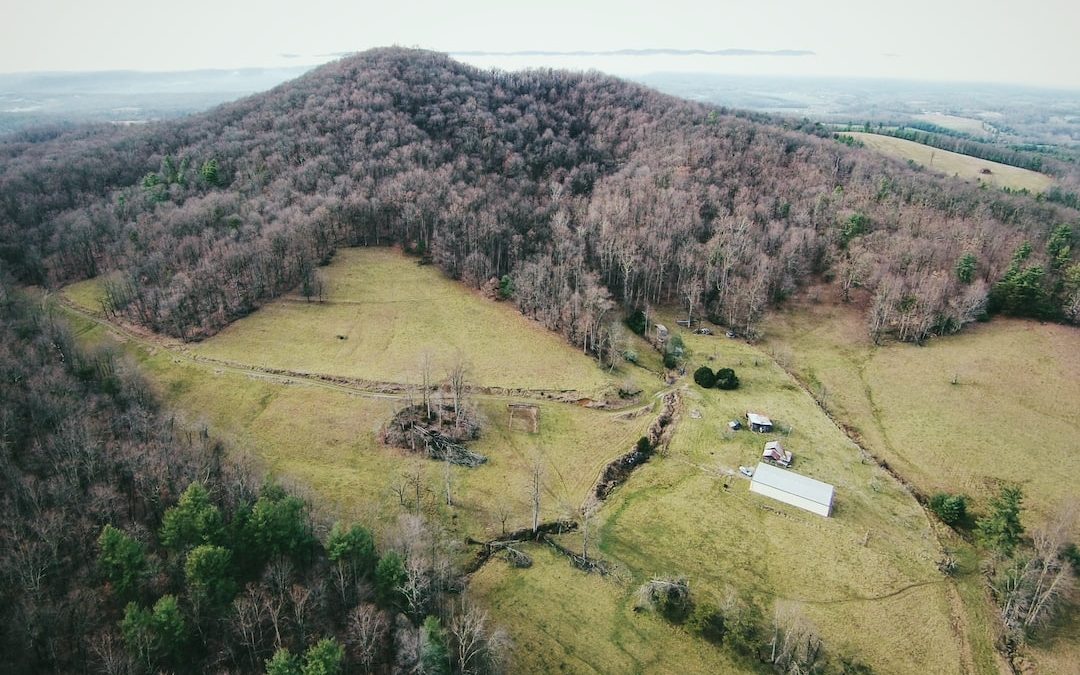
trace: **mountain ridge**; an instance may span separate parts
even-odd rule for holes
[[[393,243],[432,259],[450,275],[477,287],[493,277],[511,277],[519,309],[601,357],[613,349],[612,308],[678,303],[752,337],[763,310],[818,278],[832,282],[845,299],[864,295],[873,332],[915,340],[957,329],[990,309],[1076,322],[1076,290],[1066,276],[1073,263],[1048,250],[1055,225],[1076,220],[1076,211],[931,176],[832,139],[822,127],[692,103],[608,76],[543,70],[514,73],[480,70],[432,52],[382,47],[330,63],[270,90],[189,117],[132,130],[74,130],[52,138],[18,138],[0,146],[0,260],[23,282],[59,284],[107,272],[110,309],[158,331],[192,340],[210,334],[290,288],[311,285],[337,246]],[[1008,273],[1041,268],[1033,296],[995,298],[994,291]],[[964,281],[953,272],[958,260],[971,253],[976,268]]]

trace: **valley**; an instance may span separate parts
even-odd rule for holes
[[[0,646],[16,671],[47,672],[495,675],[502,672],[1070,674],[1079,660],[1080,505],[1076,505],[1080,395],[1080,192],[1071,148],[1013,144],[1009,130],[979,141],[952,127],[982,119],[977,111],[912,99],[909,112],[950,111],[905,127],[881,114],[859,124],[916,140],[838,131],[838,123],[774,116],[676,98],[599,72],[482,70],[434,51],[388,47],[347,55],[264,92],[181,118],[131,126],[52,126],[6,136],[0,148],[0,626]]]
[[[66,308],[86,344],[112,341],[140,363],[169,407],[182,413],[187,428],[205,428],[280,477],[312,492],[333,515],[369,522],[387,537],[399,520],[418,509],[413,497],[395,494],[394,485],[417,470],[425,487],[418,508],[455,540],[491,538],[529,524],[529,478],[537,460],[543,475],[542,520],[577,519],[602,466],[631,447],[655,413],[654,400],[665,384],[652,372],[627,364],[610,373],[502,304],[481,297],[391,249],[343,249],[324,270],[327,290],[324,304],[285,296],[208,340],[190,345],[121,331],[97,315],[93,281],[65,289]],[[737,391],[700,390],[687,376],[674,384],[682,398],[670,446],[636,471],[591,515],[595,550],[617,571],[606,577],[585,574],[542,546],[523,544],[536,565],[519,571],[496,557],[474,574],[469,591],[522,641],[512,654],[519,669],[612,672],[620,663],[640,672],[666,672],[686,658],[685,670],[754,668],[657,617],[632,611],[636,586],[657,575],[686,577],[700,601],[719,602],[730,592],[742,593],[767,611],[793,607],[819,630],[830,649],[872,665],[876,672],[906,672],[915,663],[921,672],[993,672],[995,662],[986,625],[972,624],[958,604],[952,582],[936,570],[945,534],[897,481],[865,455],[822,413],[817,404],[763,349],[734,340],[679,331],[687,350],[687,366],[729,364],[743,382]],[[398,408],[417,397],[409,367],[429,345],[444,346],[437,359],[453,355],[452,344],[471,365],[474,405],[485,422],[481,439],[469,446],[490,459],[478,469],[452,468],[453,506],[446,505],[444,466],[379,443],[379,431]],[[838,486],[836,512],[829,520],[750,494],[736,467],[757,462],[763,435],[726,427],[748,409],[766,410],[778,420],[784,445],[796,449],[796,470]],[[593,409],[519,392],[509,397],[480,392],[487,385],[609,394],[630,380],[642,387],[641,397],[614,410]],[[455,321],[421,323],[443,310],[416,313],[414,304],[379,302],[377,279],[392,279],[395,287],[426,294],[441,308],[462,308]],[[533,400],[540,408],[540,434],[511,431],[505,425],[507,402]],[[501,349],[482,339],[462,339],[466,317],[475,317],[506,346]],[[515,369],[514,354],[562,364],[547,381],[538,370]],[[558,630],[569,614],[597,627],[586,631]],[[580,550],[581,531],[557,537],[563,545]],[[351,341],[347,355],[322,350],[319,344],[336,348]],[[396,390],[362,384],[376,381],[405,385]],[[384,327],[381,331],[356,332],[355,326]],[[349,331],[350,339],[340,342],[332,333]],[[462,562],[473,553],[467,546],[458,553]],[[978,575],[977,569],[965,569],[960,579]],[[652,349],[635,336],[641,353]],[[674,327],[674,315],[657,317]]]

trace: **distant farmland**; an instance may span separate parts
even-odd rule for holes
[[[1053,186],[1053,179],[1045,174],[932,147],[904,139],[864,132],[843,132],[874,150],[904,160],[910,160],[929,170],[967,180],[977,180],[996,187],[1007,187],[1013,189],[1026,189],[1034,193],[1043,192]],[[981,173],[985,169],[991,173]]]
[[[975,136],[986,136],[990,135],[990,131],[981,120],[972,118],[940,113],[926,113],[914,116],[918,119],[945,128]]]

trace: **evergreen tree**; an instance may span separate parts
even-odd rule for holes
[[[287,495],[279,488],[273,487],[265,490],[263,495],[257,500],[244,523],[245,539],[258,559],[265,561],[276,555],[286,555],[302,563],[307,561],[316,542],[306,518],[305,506],[299,498]]]
[[[434,675],[449,675],[450,671],[449,657],[444,633],[438,617],[428,615],[424,621],[422,627],[421,664],[424,673]]]
[[[301,670],[301,675],[338,675],[343,669],[345,653],[343,647],[333,638],[325,638],[310,647],[305,653]]]
[[[202,164],[200,168],[200,176],[204,183],[212,187],[219,185],[219,165],[216,158],[211,158]]]
[[[720,389],[727,390],[733,390],[739,387],[740,382],[733,369],[729,368],[720,368],[716,373],[715,386]]]
[[[212,609],[222,607],[231,601],[237,590],[233,576],[231,551],[223,547],[211,545],[200,545],[189,553],[185,562],[185,576],[189,592],[194,602]]]
[[[377,556],[373,538],[370,532],[362,526],[355,525],[346,530],[340,523],[335,523],[330,532],[326,546],[327,556],[333,562],[347,566],[355,579],[371,575],[374,571],[377,560]]]
[[[391,551],[383,556],[379,561],[375,570],[375,590],[377,600],[382,607],[395,607],[400,598],[400,589],[406,579],[406,573],[404,560],[398,553]]]
[[[703,365],[695,371],[693,376],[695,383],[704,388],[712,388],[716,383],[716,374],[707,366]]]
[[[162,545],[175,552],[181,552],[198,545],[220,543],[224,531],[221,514],[217,507],[211,503],[209,493],[201,483],[193,482],[182,494],[177,505],[166,511],[159,534]]]
[[[272,657],[266,661],[266,675],[300,675],[300,666],[299,659],[286,648],[280,648],[274,652]]]
[[[124,532],[110,525],[106,525],[98,539],[100,552],[98,560],[99,570],[112,585],[115,592],[122,597],[130,596],[137,590],[139,582],[147,568],[145,552],[142,544]]]
[[[958,279],[964,283],[969,283],[973,280],[976,269],[976,258],[972,253],[967,253],[958,260],[956,266],[956,274]]]
[[[1019,542],[1024,529],[1020,521],[1021,502],[1023,497],[1021,489],[1017,487],[1007,487],[1002,489],[1001,493],[990,501],[990,512],[975,523],[979,540],[986,546],[995,550],[1005,557],[1010,556]]]

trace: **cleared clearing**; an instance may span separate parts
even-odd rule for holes
[[[958,672],[963,646],[951,627],[946,582],[934,566],[940,555],[937,541],[920,507],[896,481],[861,454],[787,374],[758,349],[727,338],[684,334],[684,340],[692,352],[688,373],[704,362],[714,368],[732,366],[742,381],[739,390],[728,392],[687,385],[685,408],[700,410],[702,418],[681,417],[669,456],[644,466],[615,494],[603,513],[603,551],[628,566],[637,581],[659,574],[687,575],[697,594],[717,601],[728,586],[751,592],[763,607],[771,607],[774,601],[793,602],[817,625],[833,653],[850,653],[880,672]],[[792,469],[837,486],[834,517],[828,519],[749,493],[749,481],[732,473],[741,465],[755,465],[766,440],[778,438],[796,455]],[[728,431],[726,424],[749,409],[770,415],[782,431],[773,435]]]
[[[443,497],[444,467],[438,462],[420,461],[408,452],[384,446],[377,440],[380,428],[405,401],[394,397],[365,396],[309,382],[247,373],[177,356],[174,352],[128,341],[121,344],[150,378],[169,407],[184,412],[189,428],[208,427],[212,435],[249,454],[276,474],[300,482],[332,502],[336,511],[358,517],[379,529],[393,524],[399,514],[415,508],[411,497],[404,509],[391,488],[419,466],[427,484],[422,509],[437,514]],[[508,529],[524,527],[531,516],[528,498],[532,463],[540,461],[544,477],[543,519],[573,516],[605,463],[630,448],[651,420],[647,414],[627,421],[618,415],[565,404],[541,402],[541,433],[535,434],[507,430],[505,421],[506,399],[485,396],[477,400],[479,413],[489,420],[483,437],[469,447],[489,457],[488,463],[476,469],[452,468],[455,507],[446,524],[458,535],[480,537],[498,535],[500,509],[509,509]],[[72,317],[86,343],[112,339],[101,326]]]
[[[950,129],[975,136],[987,136],[993,131],[988,129],[984,122],[978,119],[941,113],[925,113],[923,114],[915,115],[915,118],[945,128]]]
[[[978,511],[1003,483],[1021,484],[1025,495],[1024,524],[1029,528],[1044,522],[1063,503],[1078,496],[1076,478],[1080,473],[1080,357],[1080,331],[1066,326],[1005,319],[970,327],[958,335],[935,340],[922,347],[898,343],[875,347],[865,334],[861,315],[852,308],[818,305],[804,305],[772,316],[766,327],[768,349],[807,384],[831,412],[857,433],[865,445],[928,495],[940,491],[964,492],[975,498]],[[982,580],[977,575],[958,578],[957,587],[967,618],[967,629],[977,665],[986,670],[993,666],[992,634],[993,619]],[[1075,611],[1026,650],[1042,672],[1078,673],[1080,648]],[[969,544],[945,534],[965,569],[977,569],[978,557]]]
[[[270,303],[194,348],[199,355],[268,367],[390,382],[419,382],[419,360],[424,351],[431,352],[435,377],[442,378],[444,368],[461,352],[471,364],[471,380],[486,386],[535,389],[564,389],[596,394],[612,382],[593,359],[572,348],[559,336],[520,315],[511,304],[491,302],[446,277],[435,266],[421,266],[395,249],[360,248],[339,250],[331,264],[321,270],[326,279],[327,299],[323,304],[292,296]]]
[[[470,593],[516,636],[515,672],[736,672],[757,666],[731,662],[727,653],[654,616],[633,612],[634,588],[652,575],[686,575],[698,599],[717,601],[731,587],[751,594],[768,619],[776,602],[795,603],[820,630],[831,653],[851,655],[882,672],[956,672],[973,659],[949,601],[950,587],[934,566],[941,555],[931,526],[909,493],[862,454],[764,351],[737,341],[680,332],[691,352],[688,373],[702,363],[735,368],[743,382],[738,392],[703,391],[686,378],[677,383],[684,398],[669,456],[654,458],[614,492],[595,517],[596,546],[621,572],[606,580],[576,571],[562,558],[534,546],[535,567],[517,571],[496,559],[475,574]],[[252,454],[275,473],[312,488],[339,515],[364,521],[383,533],[415,505],[408,495],[403,505],[391,488],[419,466],[426,488],[423,509],[457,539],[496,535],[505,510],[509,530],[526,525],[529,517],[528,488],[534,460],[543,465],[543,518],[574,517],[605,463],[629,449],[655,415],[655,404],[638,417],[541,400],[541,434],[513,433],[506,428],[506,397],[480,396],[475,402],[490,424],[474,448],[491,459],[479,469],[452,469],[454,507],[445,506],[443,466],[379,444],[377,434],[404,398],[245,369],[245,363],[374,379],[397,379],[380,360],[346,359],[329,347],[308,348],[321,334],[318,321],[352,322],[348,341],[366,345],[388,358],[454,337],[471,319],[440,327],[441,314],[416,312],[414,303],[391,302],[395,287],[419,303],[463,307],[471,314],[488,310],[500,346],[466,352],[477,370],[503,382],[485,359],[546,359],[549,369],[511,370],[515,382],[549,390],[568,367],[574,375],[563,381],[579,389],[582,376],[608,388],[616,380],[554,335],[547,335],[506,306],[491,303],[388,250],[344,252],[327,271],[333,302],[321,306],[293,300],[277,302],[191,350],[130,336],[121,343],[150,376],[171,408],[184,411],[190,427],[209,426],[211,433]],[[794,469],[837,485],[836,517],[826,519],[748,493],[748,481],[733,474],[740,464],[756,464],[764,441],[779,436],[796,455]],[[725,423],[749,409],[772,415],[784,434],[729,433]],[[425,341],[411,340],[407,330],[365,331],[364,325],[413,326],[425,315]],[[107,329],[87,318],[74,318],[86,342],[104,341]],[[93,308],[92,282],[67,295]],[[652,381],[645,404],[654,402],[658,382]],[[651,363],[656,356],[638,343],[644,361]],[[365,291],[373,277],[385,287]],[[570,535],[565,545],[578,546],[580,535]]]
[[[1040,193],[1050,188],[1054,182],[1052,178],[1044,174],[932,147],[904,139],[864,132],[841,132],[862,142],[869,148],[903,160],[910,160],[932,171],[967,180],[974,180],[996,187],[1007,187],[1011,189],[1026,189],[1033,193]],[[981,173],[984,169],[989,170],[988,174]]]
[[[876,348],[865,334],[860,314],[847,308],[813,305],[774,315],[767,327],[767,346],[814,388],[825,392],[826,406],[858,432],[871,449],[927,494],[942,491],[963,492],[983,501],[1005,481],[1023,486],[1029,523],[1042,521],[1069,497],[1075,498],[1080,467],[1080,414],[1080,332],[1068,326],[1004,319],[970,327],[961,334],[931,341],[925,347],[897,343]]]

